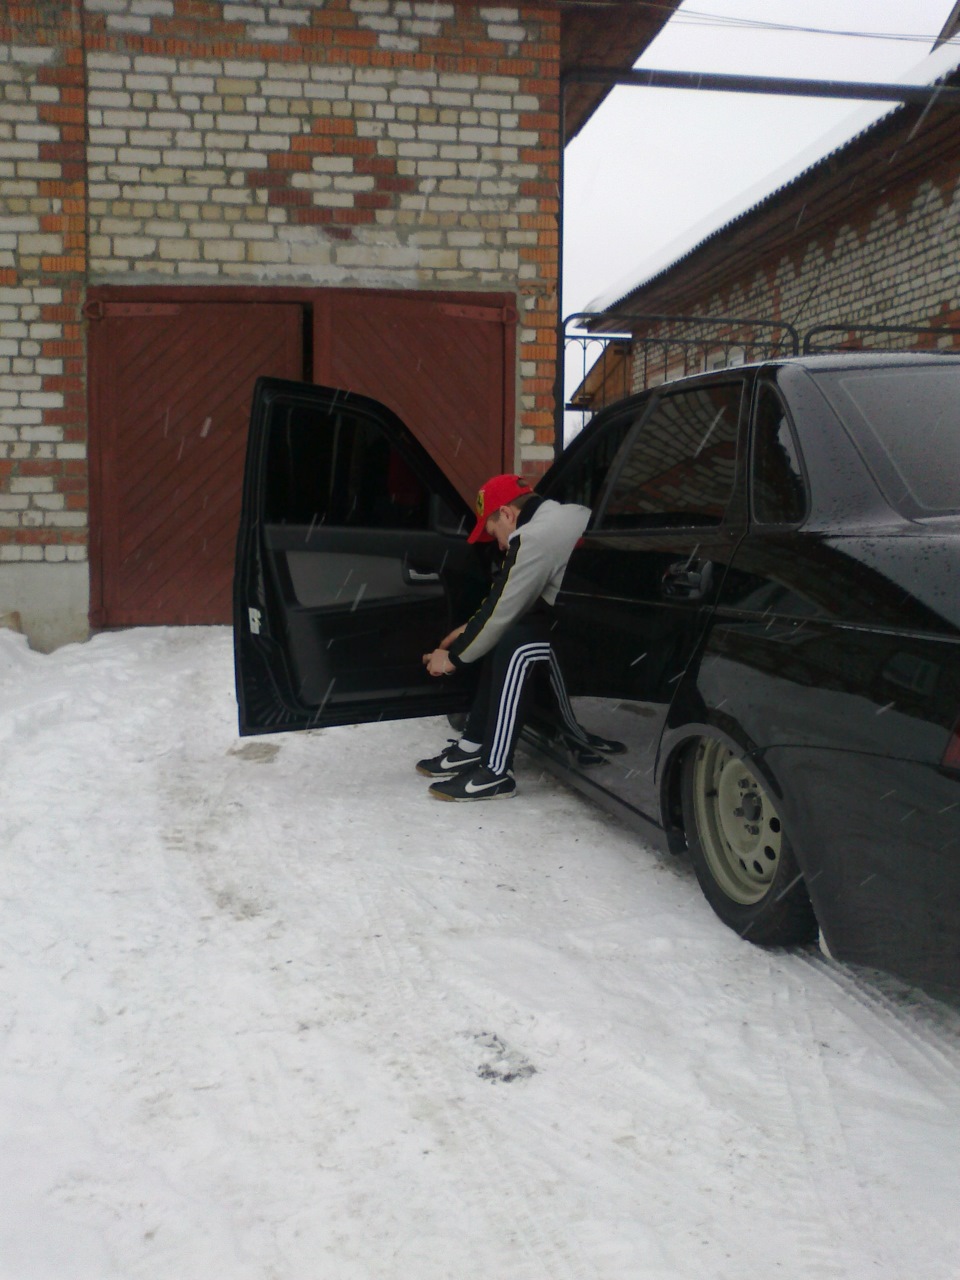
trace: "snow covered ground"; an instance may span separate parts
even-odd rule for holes
[[[712,916],[685,864],[642,848],[630,832],[521,760],[521,795],[513,802],[451,807],[430,800],[412,762],[443,744],[446,724],[421,720],[240,741],[236,735],[229,631],[218,629],[129,630],[43,656],[0,630],[0,1280],[869,1280],[958,1280],[960,1264],[960,1013],[897,984],[840,968],[817,953],[767,953],[741,942]]]

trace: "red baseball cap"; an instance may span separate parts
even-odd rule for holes
[[[492,537],[486,530],[486,521],[492,515],[519,496],[532,493],[533,489],[515,474],[503,474],[492,477],[479,489],[476,500],[477,523],[467,540],[470,543],[494,541]]]

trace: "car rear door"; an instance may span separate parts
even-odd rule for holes
[[[594,518],[568,566],[558,601],[557,646],[577,718],[587,729],[624,744],[625,752],[585,771],[590,782],[654,821],[660,820],[657,753],[672,705],[682,720],[697,719],[697,708],[678,705],[695,694],[695,685],[683,680],[704,634],[730,560],[745,530],[743,464],[748,374],[723,373],[627,402],[598,420],[596,449],[604,486],[594,498]],[[555,486],[548,475],[543,486],[552,497],[576,496],[584,487],[574,468],[559,469]],[[621,445],[611,465],[603,457],[600,438],[608,433]],[[584,468],[588,474],[596,471],[584,449]]]
[[[332,389],[274,379],[260,379],[254,389],[234,578],[234,649],[240,732],[244,735],[459,711],[469,703],[469,681],[458,676],[432,679],[424,671],[421,656],[474,610],[485,588],[482,557],[465,540],[474,519],[457,492],[396,415],[372,399]]]

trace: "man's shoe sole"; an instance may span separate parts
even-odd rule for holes
[[[493,791],[471,795],[451,796],[432,787],[427,790],[432,797],[439,800],[458,803],[484,801],[514,798],[517,793],[516,788],[508,791]]]

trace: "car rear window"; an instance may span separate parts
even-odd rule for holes
[[[864,368],[813,375],[856,442],[889,502],[908,519],[960,512],[960,364],[930,365],[912,368]]]

